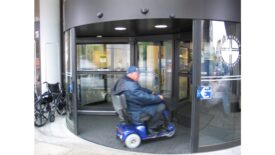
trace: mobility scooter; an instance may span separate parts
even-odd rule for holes
[[[174,124],[170,121],[165,124],[167,124],[164,130],[160,130],[159,132],[153,133],[149,133],[146,126],[146,123],[141,123],[137,125],[131,123],[131,120],[127,112],[127,106],[126,99],[125,95],[121,94],[122,95],[112,95],[112,100],[113,106],[120,119],[121,122],[116,126],[116,138],[122,141],[126,147],[131,148],[136,148],[140,145],[142,140],[152,139],[162,137],[172,137],[175,133],[176,129]],[[145,122],[149,120],[149,115],[142,116],[141,121],[141,122]],[[163,114],[166,117],[168,117],[168,111],[164,111]]]

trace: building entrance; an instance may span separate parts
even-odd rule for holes
[[[108,0],[94,0],[90,1],[82,0],[77,1],[67,0],[63,2],[63,15],[64,41],[68,43],[69,49],[64,43],[64,51],[69,50],[72,55],[71,59],[63,52],[64,63],[71,62],[72,71],[68,72],[65,64],[62,69],[63,79],[62,84],[70,83],[66,88],[71,94],[71,107],[73,114],[71,118],[73,127],[72,131],[79,136],[96,143],[119,149],[126,149],[114,139],[114,127],[118,120],[108,99],[108,94],[115,81],[124,75],[128,66],[135,65],[141,68],[141,85],[164,95],[166,99],[170,99],[172,115],[177,128],[176,136],[168,140],[146,143],[134,151],[150,153],[183,153],[215,150],[240,145],[241,69],[241,41],[240,0],[234,0],[229,3],[222,1],[206,1],[201,0],[195,1],[181,1],[177,0],[171,1],[126,1],[108,4]],[[116,57],[118,47],[113,45],[123,45],[124,51]],[[123,58],[122,67],[120,68],[119,58]],[[68,83],[66,78],[67,74],[70,78]],[[94,115],[85,115],[89,113]],[[67,40],[68,32],[70,32]]]
[[[132,65],[139,67],[140,71],[140,76],[139,81],[140,85],[164,96],[168,108],[171,112],[171,119],[176,124],[177,130],[177,136],[170,139],[166,139],[165,141],[157,140],[151,143],[143,144],[142,148],[138,148],[137,152],[150,152],[167,153],[167,148],[161,148],[162,145],[173,146],[173,149],[169,153],[189,153],[191,126],[191,89],[192,47],[191,38],[185,39],[185,41],[174,39],[173,35],[157,35],[159,36],[135,37],[125,39],[124,43],[119,43],[112,39],[104,41],[110,43],[100,43],[91,39],[85,43],[79,41],[77,44],[77,54],[76,58],[77,68],[77,82],[78,88],[77,95],[79,136],[90,141],[100,144],[119,149],[125,149],[113,137],[113,132],[114,128],[119,121],[112,106],[112,101],[108,97],[115,82],[125,74],[128,67]]]
[[[177,109],[178,105],[183,101],[190,100],[191,85],[192,51],[192,44],[190,40],[186,42],[174,40],[172,34],[168,39],[162,36],[153,37],[151,36],[150,40],[137,37],[134,42],[130,42],[119,43],[115,42],[109,43],[96,43],[92,40],[86,43],[78,42],[76,46],[77,100],[77,105],[78,113],[84,113],[106,115],[115,115],[110,95],[112,87],[114,86],[115,82],[125,75],[127,69],[131,64],[140,68],[140,75],[139,82],[141,86],[149,89],[157,93],[162,94],[169,103],[169,106],[172,110]],[[191,113],[191,108],[189,113]]]

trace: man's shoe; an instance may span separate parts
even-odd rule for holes
[[[156,129],[151,129],[153,128],[149,129],[148,128],[148,133],[151,134],[157,134],[159,131]]]
[[[158,127],[158,131],[166,132],[165,131],[167,130],[167,126],[164,124]]]

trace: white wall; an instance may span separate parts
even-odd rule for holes
[[[42,93],[46,91],[47,91],[46,85],[42,82],[46,81],[50,83],[54,83],[62,81],[61,80],[61,72],[60,51],[60,23],[61,25],[60,18],[60,1],[58,0],[40,0],[40,37],[41,63],[41,75],[42,89]]]

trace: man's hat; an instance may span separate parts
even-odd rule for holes
[[[130,66],[127,70],[127,74],[135,72],[139,72],[139,69],[138,68],[134,66]]]

